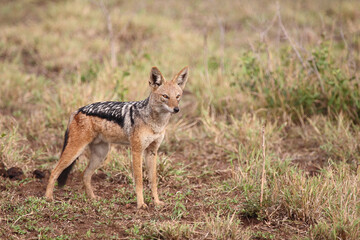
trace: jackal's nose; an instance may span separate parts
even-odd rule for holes
[[[175,113],[179,112],[179,108],[177,107],[176,107],[172,110],[174,110],[174,114]]]

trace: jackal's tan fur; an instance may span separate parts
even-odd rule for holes
[[[154,66],[151,71],[149,83],[151,90],[149,97],[143,101],[133,102],[106,102],[94,103],[81,108],[71,115],[65,137],[64,147],[59,161],[51,173],[45,195],[48,200],[53,199],[53,190],[56,179],[61,178],[64,184],[68,174],[74,162],[84,150],[86,146],[90,147],[91,154],[89,163],[83,175],[83,181],[87,195],[91,198],[96,197],[92,189],[91,182],[91,177],[94,172],[105,159],[108,152],[110,143],[130,144],[132,156],[133,175],[136,189],[137,203],[137,208],[147,208],[143,196],[142,165],[143,156],[145,159],[145,163],[148,169],[150,184],[155,205],[163,204],[159,199],[157,190],[156,169],[156,161],[158,149],[164,137],[165,131],[171,115],[179,111],[178,105],[188,77],[188,66],[183,69],[170,81],[166,81],[158,69]]]

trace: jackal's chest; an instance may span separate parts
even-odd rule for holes
[[[164,136],[164,131],[163,133],[149,134],[143,135],[141,139],[142,145],[145,148],[147,148],[150,144],[154,142],[159,142],[160,144]]]

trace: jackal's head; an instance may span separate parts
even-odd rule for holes
[[[179,112],[179,103],[182,96],[183,90],[187,81],[188,77],[188,71],[189,73],[188,67],[183,68],[171,81],[166,81],[161,73],[157,67],[152,67],[150,75],[149,84],[151,88],[151,104],[154,109],[159,112],[166,112],[175,113]]]

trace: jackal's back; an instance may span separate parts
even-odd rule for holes
[[[148,106],[149,100],[147,97],[145,100],[132,102],[116,102],[114,101],[98,102],[90,104],[79,109],[79,113],[80,112],[88,116],[93,116],[98,117],[102,119],[116,123],[122,128],[127,129],[131,128],[135,123],[135,119],[140,117],[141,111],[145,111],[146,107]]]

